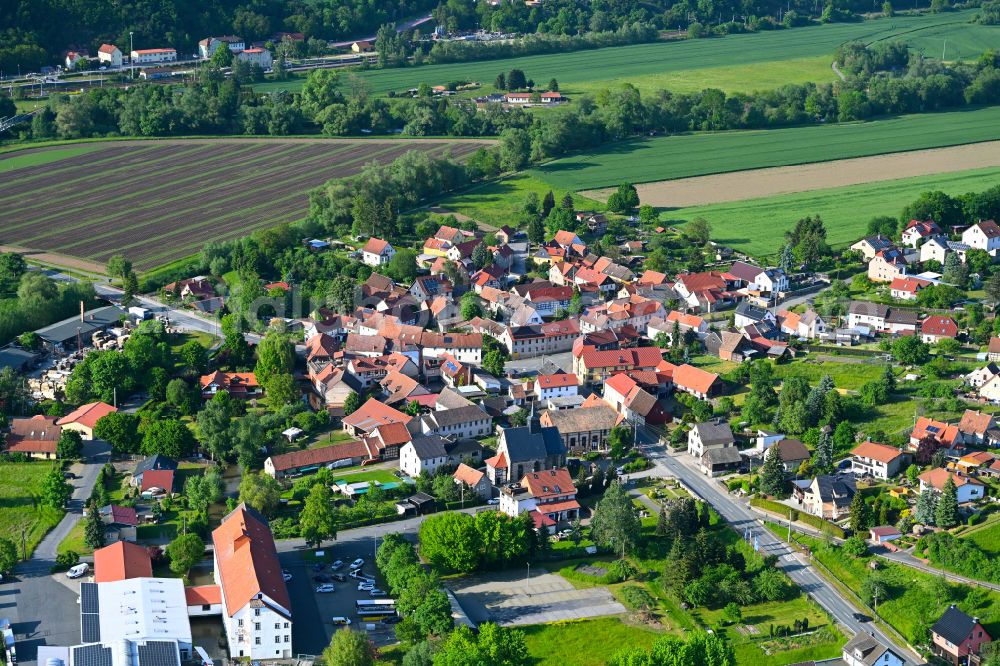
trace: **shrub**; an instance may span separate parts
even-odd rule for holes
[[[651,610],[655,605],[655,601],[648,591],[640,587],[633,585],[628,585],[621,589],[622,597],[626,604],[632,608],[638,610]]]
[[[609,567],[609,574],[611,575],[619,581],[627,580],[634,577],[638,572],[634,566],[628,561],[623,559],[619,559],[611,563]]]
[[[67,570],[79,563],[80,559],[79,554],[73,551],[67,551],[57,555],[54,565],[51,570],[53,573]]]
[[[842,546],[843,552],[851,557],[858,558],[862,557],[868,554],[868,548],[863,538],[856,535],[845,540]]]

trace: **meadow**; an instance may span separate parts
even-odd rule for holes
[[[0,167],[0,210],[4,210],[3,243],[35,250],[41,250],[102,263],[114,253],[126,252],[137,268],[144,271],[196,253],[207,242],[243,237],[253,230],[301,219],[308,210],[308,191],[331,179],[355,174],[373,161],[386,163],[410,150],[467,155],[481,143],[443,140],[202,139],[196,140],[128,141],[104,142],[60,148],[25,149],[5,157]]]
[[[48,531],[58,524],[65,512],[38,504],[37,492],[45,475],[54,465],[50,462],[37,461],[25,463],[13,463],[9,462],[0,464],[0,538],[9,539],[17,545],[20,555],[23,536],[26,551],[30,554]]]
[[[878,182],[864,185],[824,189],[801,193],[679,209],[666,214],[673,225],[702,216],[712,225],[712,240],[759,257],[773,255],[779,251],[783,232],[791,229],[797,220],[809,215],[819,215],[825,223],[828,243],[835,248],[842,248],[864,235],[868,220],[879,215],[897,216],[906,205],[928,190],[939,190],[951,195],[983,190],[1000,183],[1000,168],[988,168]]]
[[[986,107],[972,110],[899,116],[870,121],[763,130],[714,132],[637,139],[603,146],[597,149],[550,162],[535,169],[536,175],[560,188],[578,191],[614,186],[621,182],[643,183],[768,167],[785,166],[981,142],[1000,138],[1000,107]]]
[[[670,74],[698,70],[699,74],[689,79],[698,89],[715,86],[744,91],[769,87],[775,81],[783,83],[808,81],[821,74],[827,81],[834,49],[845,42],[859,40],[868,43],[889,39],[904,39],[913,49],[940,57],[944,37],[948,39],[947,57],[968,59],[997,43],[1000,27],[968,24],[972,11],[889,18],[729,36],[717,39],[670,41],[567,53],[548,54],[506,59],[357,72],[374,94],[405,91],[420,84],[441,85],[454,81],[476,81],[484,84],[484,92],[489,90],[498,72],[518,68],[541,85],[555,77],[566,93],[582,92],[624,81],[628,81],[647,91],[670,84]],[[765,64],[812,58],[827,55],[826,63],[818,71],[813,62],[807,68],[784,66],[786,78],[768,75]],[[302,79],[256,85],[258,91],[295,90],[302,86]],[[739,66],[745,76],[738,80],[723,68]]]

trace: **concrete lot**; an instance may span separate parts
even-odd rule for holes
[[[502,572],[488,575],[463,578],[450,586],[463,608],[474,622],[492,621],[504,625],[524,625],[625,613],[626,608],[616,601],[606,587],[575,589],[572,584],[560,576],[540,570],[532,573],[530,579],[525,579],[526,569],[515,572]]]

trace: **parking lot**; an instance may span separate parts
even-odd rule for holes
[[[293,575],[287,583],[292,605],[293,617],[310,619],[293,623],[293,642],[296,653],[318,655],[329,643],[334,631],[339,627],[332,622],[333,617],[342,616],[350,619],[352,629],[365,630],[378,646],[395,643],[394,625],[379,622],[367,623],[357,616],[355,602],[360,599],[372,599],[368,592],[358,590],[358,580],[350,577],[350,563],[357,558],[365,559],[365,563],[361,570],[365,575],[376,579],[378,588],[384,590],[384,581],[378,576],[373,557],[374,541],[363,542],[356,541],[335,544],[324,548],[325,558],[329,563],[337,559],[344,561],[344,565],[335,571],[325,564],[322,571],[315,571],[313,563],[303,557],[304,551],[283,552],[279,555],[283,569]],[[322,583],[313,579],[319,574],[330,578],[334,574],[343,574],[347,582],[329,580],[336,590],[331,593],[318,593],[314,590]]]
[[[461,578],[449,585],[463,608],[474,622],[492,621],[504,625],[524,625],[618,614],[626,612],[625,607],[616,601],[605,586],[579,590],[561,576],[541,570],[533,571],[528,579],[526,570]]]

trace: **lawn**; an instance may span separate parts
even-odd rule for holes
[[[940,190],[952,195],[984,190],[1000,183],[1000,168],[989,168],[878,182],[870,184],[817,190],[801,193],[681,209],[668,214],[674,220],[689,220],[699,216],[705,218],[712,225],[712,240],[759,257],[775,255],[781,243],[781,233],[792,228],[797,220],[808,215],[819,215],[825,223],[828,243],[835,247],[844,247],[864,235],[867,223],[872,217],[880,215],[898,216],[903,207],[928,190]],[[1000,124],[1000,107],[996,107],[997,121]]]
[[[446,210],[464,215],[484,223],[497,227],[510,224],[516,227],[522,226],[522,208],[528,193],[535,193],[541,201],[548,191],[552,190],[557,204],[569,190],[554,188],[543,180],[523,173],[497,181],[486,183],[440,201],[438,205]],[[604,204],[579,195],[574,195],[575,206],[577,210],[606,210]]]
[[[388,483],[399,483],[400,479],[396,477],[390,472],[383,469],[374,469],[374,470],[358,472],[353,472],[333,477],[337,481],[343,481],[348,484],[375,481],[383,484]]]
[[[760,168],[801,164],[995,140],[1000,119],[1000,107],[988,107],[973,110],[899,116],[863,122],[839,123],[775,129],[710,132],[637,139],[608,145],[548,163],[534,170],[535,174],[559,188],[570,190],[584,190],[613,186],[625,181],[641,183]],[[868,189],[887,187],[891,182],[876,183]],[[740,204],[727,204],[738,209]]]
[[[880,561],[879,569],[887,584],[889,599],[879,600],[878,614],[913,644],[922,642],[924,632],[951,603],[955,603],[964,611],[980,618],[987,630],[992,634],[1000,629],[1000,594],[986,589],[946,583],[942,589],[944,598],[939,598],[935,586],[941,581],[934,576],[905,566]],[[856,559],[843,554],[838,548],[827,546],[823,541],[803,535],[797,535],[796,539],[811,548],[814,556],[851,590],[860,590],[862,582],[868,574],[868,558]]]
[[[37,501],[37,493],[43,477],[52,468],[53,463],[38,461],[26,463],[0,463],[0,538],[8,538],[17,545],[20,553],[22,538],[26,550],[29,555],[48,531],[60,521],[65,512],[40,505]]]
[[[561,666],[570,662],[579,666],[602,666],[619,650],[625,647],[639,647],[648,648],[663,633],[648,628],[626,624],[618,617],[605,617],[594,619],[550,623],[517,627],[524,632],[526,644],[534,666]]]
[[[1000,28],[970,24],[971,11],[946,14],[898,17],[854,23],[845,23],[729,36],[719,39],[669,41],[593,50],[547,54],[497,60],[354,72],[376,94],[407,90],[425,82],[431,85],[446,84],[452,81],[474,81],[491,85],[498,72],[519,68],[530,78],[541,84],[555,77],[566,92],[599,86],[604,83],[628,81],[647,90],[660,85],[670,85],[670,74],[698,70],[704,87],[715,85],[747,91],[790,81],[779,77],[786,73],[798,82],[821,76],[828,81],[830,57],[840,44],[854,40],[869,42],[897,38],[906,40],[914,47],[939,57],[943,36],[948,35],[948,56],[969,58],[996,43]],[[302,86],[302,79],[255,85],[257,91],[296,90]],[[786,61],[814,58],[827,55],[826,67],[820,68],[811,63],[796,73]],[[746,77],[739,81],[723,69],[733,67],[746,68]],[[680,83],[683,90],[699,79],[691,75]],[[778,65],[775,72],[769,72],[771,63]]]
[[[968,530],[962,534],[962,538],[970,540],[986,553],[994,556],[1000,554],[1000,521],[996,521],[979,529]]]
[[[858,389],[866,382],[878,380],[881,376],[883,371],[883,364],[857,363],[841,363],[830,361],[815,361],[808,359],[774,365],[774,374],[777,379],[783,379],[794,376],[804,377],[813,385],[817,384],[824,375],[830,375],[836,387],[853,391]]]

